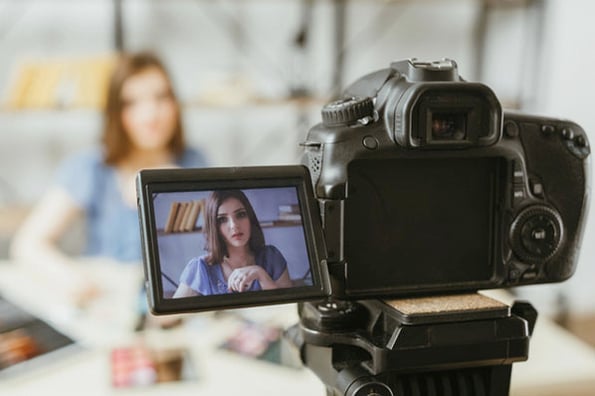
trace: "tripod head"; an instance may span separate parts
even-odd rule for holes
[[[477,293],[470,294],[390,300],[334,301],[301,304],[299,308],[300,323],[288,331],[292,342],[300,349],[302,360],[327,386],[327,395],[363,396],[368,395],[406,396],[423,395],[477,395],[508,396],[512,363],[527,360],[529,340],[536,318],[536,312],[530,304],[518,302],[511,306]]]

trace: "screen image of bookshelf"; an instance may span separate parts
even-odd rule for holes
[[[189,232],[197,232],[203,229],[197,224],[200,215],[204,210],[205,202],[204,198],[199,200],[185,201],[186,202],[175,201],[171,203],[166,222],[162,232],[166,234]],[[278,206],[278,219],[273,221],[261,221],[261,227],[288,226],[296,226],[301,224],[301,218],[300,209],[298,204],[286,204]]]
[[[278,220],[285,222],[301,222],[301,216],[300,211],[299,204],[285,204],[283,205],[279,205],[278,212]]]
[[[163,232],[167,234],[172,233],[189,232],[198,231],[197,222],[200,214],[203,210],[204,204],[205,204],[203,199],[200,200],[196,200],[183,202],[172,202],[170,208],[168,216],[164,227]]]

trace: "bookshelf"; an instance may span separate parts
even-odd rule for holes
[[[270,228],[281,228],[302,226],[302,222],[295,220],[273,220],[269,221],[260,221],[261,228],[265,229]],[[187,231],[171,232],[167,232],[163,229],[158,229],[157,232],[158,236],[174,236],[182,234],[200,233],[204,230],[202,226],[197,226]]]
[[[158,235],[174,235],[188,233],[198,233],[202,232],[202,225],[199,217],[203,219],[206,202],[205,198],[200,199],[186,200],[175,200],[169,203],[169,207],[163,228],[158,229]],[[276,218],[271,220],[260,221],[260,227],[264,228],[301,226],[302,222],[299,205],[297,204],[280,204],[278,207],[278,213]]]
[[[103,56],[59,57],[42,57],[17,61],[13,77],[9,82],[3,106],[9,110],[71,108],[96,109],[102,108],[105,104],[108,83],[116,58],[113,54]]]

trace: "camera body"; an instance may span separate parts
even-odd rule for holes
[[[528,358],[529,339],[538,313],[528,303],[516,302],[511,306],[474,292],[478,290],[563,281],[575,272],[588,207],[590,186],[590,149],[586,134],[577,123],[504,111],[492,90],[483,84],[466,82],[458,75],[456,62],[447,59],[435,62],[402,61],[361,78],[345,90],[342,98],[322,108],[322,122],[307,132],[302,165],[267,167],[142,170],[136,179],[148,301],[153,313],[173,313],[299,302],[300,323],[287,330],[287,338],[299,349],[301,358],[323,381],[329,395],[483,394],[508,395],[512,363]],[[255,261],[229,271],[226,277],[223,262],[231,263],[230,245],[252,256]],[[269,274],[262,278],[237,281],[236,271],[255,270]],[[214,251],[223,251],[222,259],[215,259]]]
[[[364,76],[345,90],[344,98],[326,105],[322,110],[323,122],[313,127],[307,134],[303,162],[309,168],[320,205],[328,255],[328,263],[333,295],[346,299],[444,293],[563,281],[573,274],[576,267],[589,198],[589,146],[585,132],[576,123],[503,111],[494,93],[484,84],[466,82],[460,79],[455,61],[422,62],[408,60],[394,63],[389,68]]]
[[[444,294],[562,281],[575,272],[587,212],[590,184],[590,147],[585,133],[577,123],[504,111],[492,90],[483,84],[466,82],[459,75],[455,61],[421,62],[407,59],[361,78],[346,89],[342,98],[322,108],[322,122],[307,132],[302,165],[275,167],[142,170],[137,177],[140,222],[149,302],[153,313],[175,313],[330,298],[344,300]],[[268,244],[274,244],[285,260],[289,278],[283,289],[231,292],[221,271],[218,281],[219,294],[177,297],[181,282],[199,284],[198,271],[205,277],[220,263],[204,264],[199,257],[204,252],[207,211],[199,212],[208,195],[226,190],[241,190],[246,194]],[[193,216],[183,215],[181,232],[171,232],[171,227],[178,224],[183,207],[190,205]]]

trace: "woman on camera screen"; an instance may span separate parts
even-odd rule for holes
[[[288,272],[286,260],[276,247],[265,244],[264,235],[253,208],[244,193],[239,190],[223,190],[212,192],[206,201],[204,230],[207,254],[190,260],[182,272],[179,285],[173,296],[174,298],[201,295],[222,294],[236,292],[267,290],[292,286]]]

